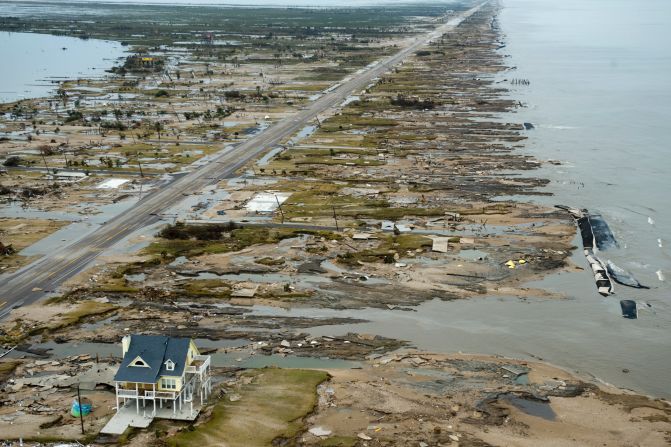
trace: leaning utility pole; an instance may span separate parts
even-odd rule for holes
[[[80,386],[78,383],[77,390],[77,397],[79,409],[81,426],[82,435],[84,435],[85,434],[83,417],[83,408],[80,391]]]
[[[43,163],[44,162],[47,174],[49,174],[49,169],[44,152],[43,150],[40,150],[40,153],[43,159]],[[52,174],[53,174],[55,175],[56,174],[52,172]]]
[[[281,216],[281,222],[283,225],[284,221],[284,214],[280,203],[278,198],[276,194],[274,196],[278,205],[278,208],[280,212]]]

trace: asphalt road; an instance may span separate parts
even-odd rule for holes
[[[224,151],[200,168],[149,194],[132,207],[110,220],[93,233],[63,247],[57,252],[47,255],[12,274],[0,277],[0,319],[15,307],[32,303],[59,287],[62,283],[84,270],[100,255],[135,232],[159,221],[157,214],[177,204],[187,196],[199,191],[206,186],[233,175],[240,168],[300,130],[315,119],[319,114],[339,105],[350,95],[357,93],[430,41],[453,29],[482,6],[484,2],[441,25],[431,32],[410,40],[408,45],[395,54],[360,72],[330,91],[296,114],[280,121],[256,136],[234,147]]]

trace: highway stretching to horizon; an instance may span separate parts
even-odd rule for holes
[[[423,46],[455,28],[484,5],[486,1],[453,17],[432,31],[418,37],[411,38],[406,46],[393,55],[383,59],[352,75],[329,90],[301,111],[278,122],[257,135],[234,147],[223,150],[205,165],[161,187],[144,197],[131,207],[108,221],[92,233],[61,248],[59,252],[46,255],[15,272],[0,277],[0,311],[1,319],[15,307],[30,304],[46,296],[72,277],[87,269],[96,258],[137,231],[161,221],[160,213],[176,205],[190,195],[199,192],[205,187],[235,174],[237,170],[296,133],[323,113],[340,105],[347,97],[360,91]]]

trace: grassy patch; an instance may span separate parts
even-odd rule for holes
[[[184,431],[167,440],[167,444],[173,447],[215,445],[225,445],[229,447],[250,447],[275,445],[274,441],[282,439],[293,439],[303,428],[303,418],[313,410],[317,402],[316,386],[328,378],[328,374],[322,371],[267,368],[246,372],[244,376],[251,377],[252,381],[235,390],[241,397],[240,401],[232,402],[227,400],[218,402],[215,406],[209,420],[199,425],[192,431]]]
[[[368,129],[372,127],[391,127],[399,125],[396,120],[387,118],[378,118],[370,116],[364,116],[356,114],[348,114],[344,113],[341,115],[337,115],[328,119],[320,128],[320,132],[335,132],[348,129],[363,128]]]
[[[254,262],[258,264],[269,266],[273,266],[284,265],[286,261],[283,257],[277,258],[265,257],[255,260]]]
[[[21,362],[13,360],[5,361],[0,362],[0,383],[6,381],[12,374]]]
[[[192,257],[207,254],[224,253],[238,251],[253,245],[276,243],[284,239],[296,236],[296,231],[287,229],[245,228],[241,228],[222,235],[220,239],[216,240],[181,239],[163,239],[153,243],[145,249],[145,253],[156,254],[161,254],[162,257],[174,257],[181,256]]]
[[[188,281],[182,285],[180,292],[186,295],[194,297],[211,297],[223,299],[227,299],[230,298],[231,292],[231,287],[226,282],[216,279],[200,279],[196,280]]]
[[[61,322],[57,323],[57,327],[65,327],[76,323],[87,317],[105,314],[114,310],[118,307],[112,304],[93,301],[85,301],[80,304],[73,310],[64,314]]]
[[[212,254],[238,251],[256,244],[273,244],[285,239],[296,237],[301,234],[310,234],[338,239],[333,233],[285,228],[261,228],[257,227],[237,228],[230,231],[219,231],[215,228],[209,230],[203,226],[193,226],[176,224],[161,231],[162,239],[153,243],[145,249],[145,253],[152,254],[159,254],[164,258],[173,258],[179,256],[193,257],[205,254]]]
[[[338,256],[338,261],[347,265],[357,265],[358,261],[365,262],[380,262],[391,263],[395,262],[394,254],[404,255],[409,252],[413,252],[419,249],[423,250],[431,248],[433,243],[431,239],[420,235],[408,234],[394,235],[379,236],[382,238],[378,246],[372,249],[363,250],[359,252],[349,252]]]
[[[138,292],[137,288],[124,285],[106,284],[108,285],[103,285],[95,289],[97,292],[110,293],[126,294],[130,294]]]
[[[90,317],[99,317],[115,311],[119,307],[112,304],[93,301],[85,301],[80,303],[70,310],[61,314],[55,314],[50,321],[33,326],[32,323],[26,322],[21,320],[17,320],[12,328],[5,330],[6,335],[0,336],[0,343],[9,344],[17,344],[24,340],[29,336],[41,334],[51,335],[58,330],[77,324]],[[64,302],[68,299],[67,295],[51,299],[46,305],[56,305]]]
[[[332,183],[308,183],[305,190],[294,192],[290,198],[282,205],[285,217],[289,219],[299,217],[321,217],[332,216],[333,212],[333,207],[335,207],[338,215],[352,215],[360,213],[365,213],[369,209],[375,209],[388,206],[387,202],[383,200],[373,200],[362,197],[356,197],[348,195],[339,194],[340,186]]]
[[[117,309],[117,306],[109,303],[104,303],[93,301],[84,301],[78,305],[75,309],[61,315],[59,319],[44,327],[36,328],[35,333],[43,332],[45,329],[51,331],[67,327],[78,323],[84,319],[90,317],[104,315]]]

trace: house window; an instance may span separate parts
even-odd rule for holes
[[[161,388],[166,389],[172,390],[176,390],[176,379],[172,378],[162,378],[161,381]]]
[[[169,371],[174,371],[175,364],[169,359],[165,362],[166,370]]]
[[[129,366],[142,367],[149,367],[147,363],[140,357],[138,356],[131,362]]]

